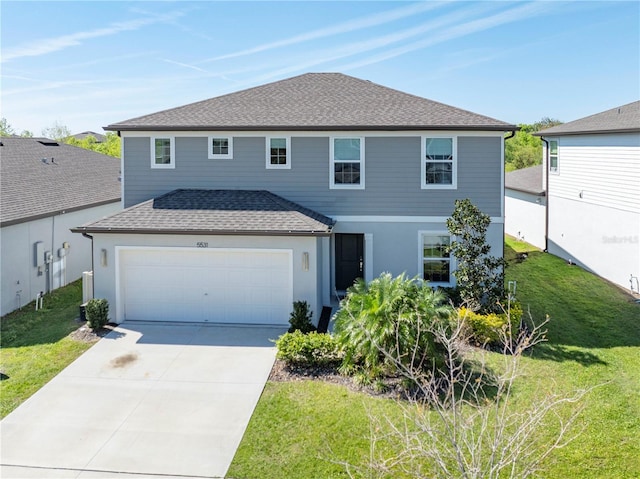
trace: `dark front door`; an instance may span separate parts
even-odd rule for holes
[[[335,234],[335,257],[336,279],[336,290],[340,291],[344,291],[353,284],[356,279],[363,277],[364,257],[364,235],[360,234]]]

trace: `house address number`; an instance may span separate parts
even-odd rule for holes
[[[196,246],[199,248],[208,248],[208,242],[196,242]]]

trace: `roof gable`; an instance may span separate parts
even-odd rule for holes
[[[640,101],[636,101],[631,103],[560,125],[556,126],[534,133],[537,136],[570,135],[596,133],[609,133],[640,132]]]
[[[498,120],[389,88],[364,80],[338,73],[308,73],[302,75],[225,95],[109,125],[105,130],[346,130],[467,129],[482,130],[513,130],[515,126]]]
[[[119,201],[121,194],[121,185],[119,181],[120,159],[44,138],[3,137],[0,149],[0,166],[1,170],[0,187],[0,224],[6,226],[56,214]]]

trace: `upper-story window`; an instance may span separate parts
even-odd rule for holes
[[[435,233],[422,233],[421,238],[421,253],[422,275],[423,279],[432,283],[443,285],[448,285],[452,283],[452,258],[448,250],[451,240],[449,233]]]
[[[343,137],[341,138],[331,138],[330,147],[330,188],[355,189],[364,189],[365,185],[364,180],[364,173],[365,169],[364,160],[365,156],[364,151],[364,138],[360,137]]]
[[[549,140],[549,171],[554,173],[558,173],[558,140]]]
[[[151,137],[151,168],[175,168],[175,154],[174,137]]]
[[[457,137],[440,137],[428,136],[423,138],[422,147],[422,160],[421,171],[422,175],[421,186],[424,189],[455,189],[457,186]]]
[[[233,158],[233,139],[231,136],[218,135],[214,136],[208,136],[208,155],[209,159],[229,159]]]
[[[291,169],[291,162],[290,141],[289,137],[266,137],[266,167],[270,169]]]

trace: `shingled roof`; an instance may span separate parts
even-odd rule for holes
[[[73,229],[74,232],[105,233],[183,234],[302,235],[330,235],[334,220],[267,191],[229,190],[200,190],[180,189],[131,207],[100,220]]]
[[[432,129],[512,131],[516,126],[488,117],[386,87],[364,80],[338,73],[309,73],[291,78],[112,124],[103,129],[116,131],[155,130],[397,130]]]
[[[2,137],[0,149],[0,226],[7,226],[53,215],[92,207],[119,201],[121,194],[121,184],[118,179],[120,168],[120,159],[44,138]]]
[[[534,135],[539,136],[573,135],[580,134],[640,132],[640,101],[636,101],[631,103],[560,125],[556,126],[534,133]]]
[[[526,168],[515,170],[505,174],[505,188],[542,196],[546,194],[543,188],[543,169],[541,164]]]

